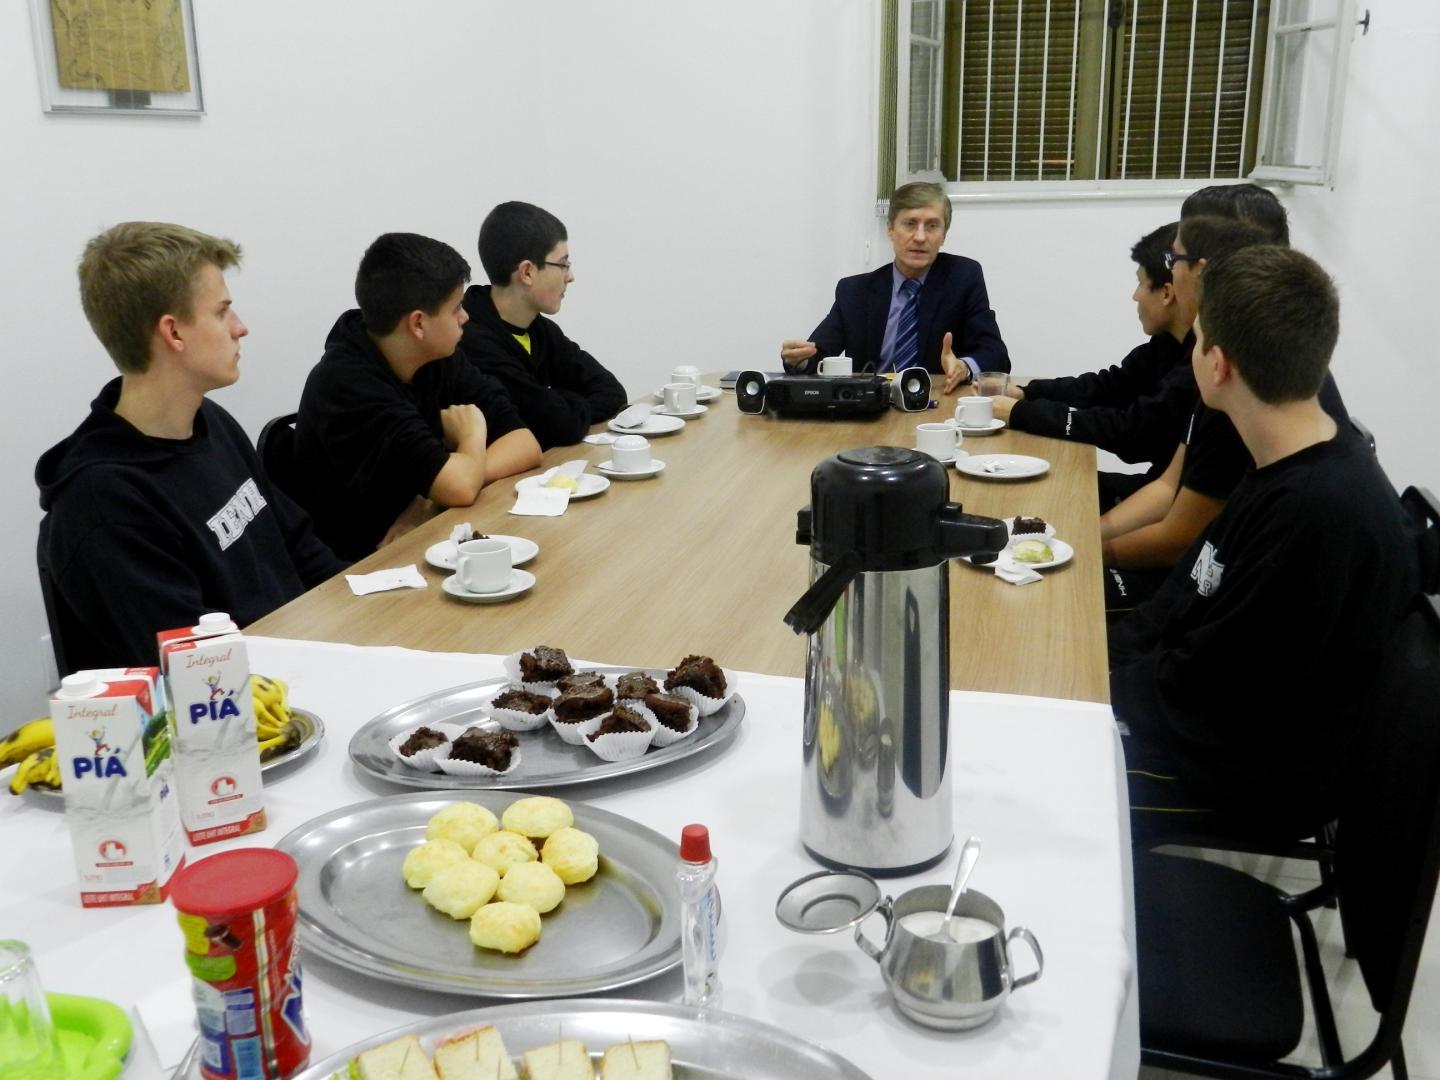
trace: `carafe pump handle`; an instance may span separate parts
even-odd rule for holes
[[[835,604],[856,575],[860,572],[861,562],[858,556],[853,553],[846,553],[811,585],[807,591],[784,616],[784,622],[798,635],[807,635],[815,633],[829,615]]]
[[[938,518],[939,546],[945,558],[969,556],[975,564],[993,563],[1009,541],[1009,532],[1005,523],[997,519],[964,513],[958,503],[948,503],[942,509]]]

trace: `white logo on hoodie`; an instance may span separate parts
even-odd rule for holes
[[[253,479],[247,479],[215,515],[208,519],[207,524],[217,537],[221,550],[225,550],[240,538],[247,526],[267,504]]]

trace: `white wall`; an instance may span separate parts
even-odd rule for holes
[[[8,519],[0,543],[0,731],[44,708],[38,640],[45,626],[32,563],[38,510],[31,472],[37,455],[76,425],[111,368],[80,314],[72,269],[86,239],[104,226],[133,217],[175,220],[240,240],[247,254],[231,291],[252,332],[244,345],[241,382],[218,397],[255,434],[266,418],[292,409],[330,323],[350,302],[354,265],[377,233],[400,228],[441,237],[471,258],[478,221],[500,199],[529,198],[566,220],[578,272],[560,322],[639,394],[680,358],[711,368],[774,364],[778,339],[808,333],[828,305],[836,276],[862,270],[884,236],[873,216],[875,6],[872,0],[744,0],[708,5],[639,0],[616,4],[353,0],[196,5],[207,114],[197,121],[43,116],[26,4],[0,4],[0,263],[9,388],[0,399],[0,499]],[[1440,487],[1419,411],[1440,389],[1420,336],[1417,281],[1434,265],[1435,216],[1400,170],[1438,162],[1417,121],[1440,105],[1433,65],[1436,17],[1427,0],[1372,0],[1376,26],[1357,48],[1341,188],[1294,198],[1297,237],[1342,276],[1347,303],[1340,375],[1347,397],[1376,431],[1391,475]],[[949,246],[980,258],[1018,370],[1048,375],[1113,361],[1136,341],[1128,245],[1177,212],[1174,203],[1144,200],[1105,205],[1023,204],[959,208]],[[1388,405],[1390,383],[1407,397]]]

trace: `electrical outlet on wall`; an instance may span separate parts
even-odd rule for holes
[[[41,652],[45,685],[48,690],[52,691],[58,688],[60,682],[51,637],[48,633],[41,636],[39,640]]]

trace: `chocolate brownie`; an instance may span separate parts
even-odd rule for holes
[[[402,756],[409,757],[421,751],[442,745],[450,740],[442,733],[425,726],[421,726],[413,731],[400,747],[399,752]]]
[[[573,669],[568,658],[563,650],[541,645],[531,651],[522,653],[519,659],[519,664],[522,677],[526,682],[552,682],[564,676],[573,674]]]
[[[1015,518],[1012,530],[1012,535],[1033,534],[1044,534],[1048,525],[1042,518],[1019,516]]]
[[[550,698],[542,694],[533,693],[519,688],[512,688],[496,696],[492,702],[492,707],[501,708],[537,716],[548,710],[552,703]]]
[[[664,683],[665,690],[671,690],[677,687],[688,687],[707,697],[714,698],[724,698],[726,684],[723,672],[710,657],[687,655],[667,676]]]
[[[685,699],[672,694],[660,693],[651,693],[644,696],[644,702],[662,725],[677,732],[684,732],[689,728],[691,705]]]
[[[505,772],[510,766],[512,753],[519,745],[518,737],[508,732],[500,731],[487,732],[479,728],[469,728],[452,742],[449,758],[477,763],[488,767],[498,772]]]
[[[649,731],[649,725],[640,714],[622,704],[616,706],[611,714],[588,739],[593,742],[602,735],[614,733],[623,733]]]
[[[563,692],[567,692],[576,689],[604,684],[604,676],[596,672],[579,672],[560,678],[556,683],[557,688]]]
[[[636,671],[627,673],[619,677],[617,684],[617,696],[622,699],[644,698],[647,694],[658,692],[659,686],[652,677],[643,672]]]
[[[567,723],[579,723],[599,715],[611,709],[614,702],[613,693],[607,686],[599,686],[582,688],[562,695],[554,704],[556,721]]]

